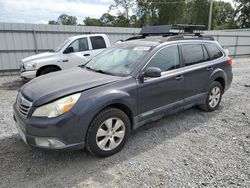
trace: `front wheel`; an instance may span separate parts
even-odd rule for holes
[[[107,108],[98,114],[93,120],[88,130],[86,138],[86,146],[89,152],[94,155],[101,157],[106,157],[114,154],[121,150],[125,144],[130,134],[130,121],[127,115],[122,111],[118,109],[114,108]]]
[[[200,108],[205,111],[210,112],[215,110],[219,107],[221,100],[223,92],[222,87],[222,86],[219,82],[215,81],[209,86],[209,90],[207,94],[205,103],[202,105],[200,105]]]

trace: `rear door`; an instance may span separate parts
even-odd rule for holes
[[[195,43],[197,44],[186,44],[186,43],[181,45],[182,56],[185,67],[184,71],[185,79],[185,98],[190,98],[191,101],[197,97],[199,98],[201,94],[206,92],[208,88],[209,84],[209,77],[212,71],[213,71],[213,67],[209,57],[206,49],[203,44]]]
[[[103,37],[101,36],[91,36],[90,39],[90,41],[92,49],[92,58],[94,57],[106,48],[107,48],[107,45]]]
[[[178,102],[185,98],[184,97],[185,90],[184,86],[185,80],[183,73],[183,69],[181,66],[181,62],[179,54],[179,49],[178,45],[172,45],[163,48],[156,53],[148,63],[144,69],[144,70],[148,67],[157,67],[161,69],[162,73],[161,77],[157,78],[144,78],[144,83],[138,83],[138,99],[139,121],[141,121],[154,117],[163,113],[171,108],[175,108]]]

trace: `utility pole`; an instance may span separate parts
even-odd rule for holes
[[[210,5],[209,16],[208,29],[209,30],[211,30],[212,26],[212,19],[213,5],[213,0],[210,0]]]

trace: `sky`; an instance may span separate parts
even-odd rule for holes
[[[47,24],[49,20],[55,20],[63,13],[70,15],[77,16],[78,23],[82,23],[84,18],[88,16],[90,17],[99,18],[102,14],[107,12],[111,4],[113,4],[113,0],[0,0],[0,22],[5,22],[28,23],[38,23]],[[223,0],[232,3],[233,0]],[[115,12],[111,12],[111,14],[115,14]]]

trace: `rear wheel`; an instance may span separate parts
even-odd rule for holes
[[[129,137],[130,133],[130,121],[127,115],[122,111],[118,109],[114,108],[107,108],[97,115],[93,120],[88,130],[86,138],[86,146],[89,152],[94,155],[101,157],[106,157],[114,154],[121,150]]]
[[[216,110],[219,106],[221,101],[223,90],[222,91],[222,86],[219,82],[215,81],[209,86],[209,90],[207,94],[205,103],[202,105],[200,105],[200,108],[205,111],[210,112]]]
[[[47,67],[41,70],[39,75],[38,76],[47,74],[53,72],[59,71],[60,69],[56,67],[50,66],[52,67]]]

